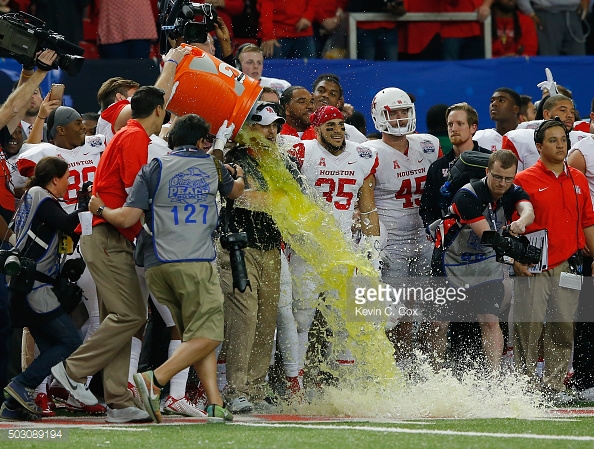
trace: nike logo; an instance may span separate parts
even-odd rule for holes
[[[77,390],[78,384],[76,383],[73,384],[70,379],[68,375],[66,378],[70,386],[73,390]]]
[[[91,153],[89,152],[85,153],[82,154],[85,156],[89,154]]]
[[[348,161],[347,164],[350,164],[348,165],[356,163],[356,161]]]
[[[539,188],[539,192],[541,192],[549,188],[547,187],[543,188]]]
[[[418,163],[420,163],[425,159],[421,158],[423,159],[418,160]]]

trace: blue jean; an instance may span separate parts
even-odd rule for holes
[[[398,27],[392,29],[380,28],[372,30],[361,29],[357,28],[357,59],[373,60],[394,61],[398,60]]]
[[[274,46],[274,51],[273,58],[281,59],[298,58],[315,58],[315,43],[312,35],[311,37],[283,38],[276,39],[281,46],[279,47]]]
[[[27,326],[39,349],[40,354],[25,371],[16,376],[13,380],[29,388],[36,388],[50,373],[53,366],[65,359],[82,344],[82,337],[70,318],[66,313],[62,312],[45,321],[40,320]]]

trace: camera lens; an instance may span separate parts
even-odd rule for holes
[[[9,276],[14,276],[18,274],[21,270],[21,264],[19,259],[16,255],[12,255],[8,257],[7,258],[4,265],[5,274]]]

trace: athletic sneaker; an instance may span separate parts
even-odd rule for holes
[[[245,396],[239,396],[232,400],[227,406],[228,411],[234,414],[250,413],[253,409],[253,405],[248,400]]]
[[[85,404],[79,401],[71,395],[65,403],[65,409],[71,412],[83,412],[92,415],[101,415],[106,413],[106,407],[100,404],[90,405]]]
[[[19,404],[30,412],[39,415],[42,413],[42,409],[36,404],[35,399],[35,393],[33,389],[28,388],[17,382],[13,380],[4,389],[5,395],[8,399],[9,396],[16,400]]]
[[[0,408],[0,420],[15,421],[41,421],[41,415],[31,413],[27,410],[21,407],[20,404],[14,406],[10,405],[5,401]]]
[[[42,412],[41,411],[41,416],[46,417],[51,417],[56,416],[56,414],[51,408],[49,404],[49,400],[47,394],[43,393],[38,393],[35,399],[35,403],[41,408]]]
[[[81,402],[88,405],[94,405],[98,403],[97,399],[89,389],[83,384],[75,381],[68,376],[63,362],[61,362],[51,368],[51,372],[61,385],[76,399]]]
[[[138,389],[133,383],[129,382],[127,387],[131,394],[132,394],[134,405],[140,409],[144,410],[144,405],[140,396]]]
[[[127,407],[123,409],[113,409],[107,406],[107,415],[105,421],[109,423],[143,423],[150,422],[153,420],[149,414],[145,411],[132,406],[133,407]]]
[[[146,411],[153,420],[158,423],[162,422],[162,416],[160,410],[160,397],[161,389],[154,385],[154,375],[153,371],[148,371],[146,372],[133,374],[133,378],[142,399]]]
[[[63,387],[58,383],[56,381],[55,384],[50,385],[48,389],[49,396],[50,396],[55,400],[53,401],[58,400],[58,401],[63,402],[67,401],[70,396],[70,393]]]
[[[163,410],[164,414],[176,414],[184,416],[193,417],[205,417],[208,415],[195,404],[190,401],[187,396],[177,399],[171,396],[167,396]]]
[[[207,423],[223,423],[226,421],[233,421],[233,416],[231,412],[224,408],[216,404],[212,404],[207,407],[206,411],[207,415]]]

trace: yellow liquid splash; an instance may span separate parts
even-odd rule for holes
[[[257,209],[268,213],[274,220],[284,239],[315,271],[325,283],[320,290],[332,291],[337,297],[327,295],[325,302],[328,307],[319,307],[334,332],[332,341],[334,354],[348,349],[356,360],[355,365],[338,371],[335,365],[323,368],[340,378],[340,386],[352,385],[365,389],[372,383],[393,390],[398,383],[394,379],[402,379],[393,359],[393,347],[384,334],[383,326],[369,322],[357,322],[347,319],[347,307],[354,307],[354,298],[350,296],[348,287],[356,268],[359,276],[364,275],[374,279],[376,286],[378,281],[377,274],[363,254],[356,251],[354,244],[341,231],[327,203],[318,196],[304,194],[301,187],[286,167],[285,160],[276,144],[265,139],[259,134],[243,129],[235,140],[250,149],[258,164],[257,168],[266,182],[270,200]],[[348,338],[343,338],[345,328],[348,334]]]

